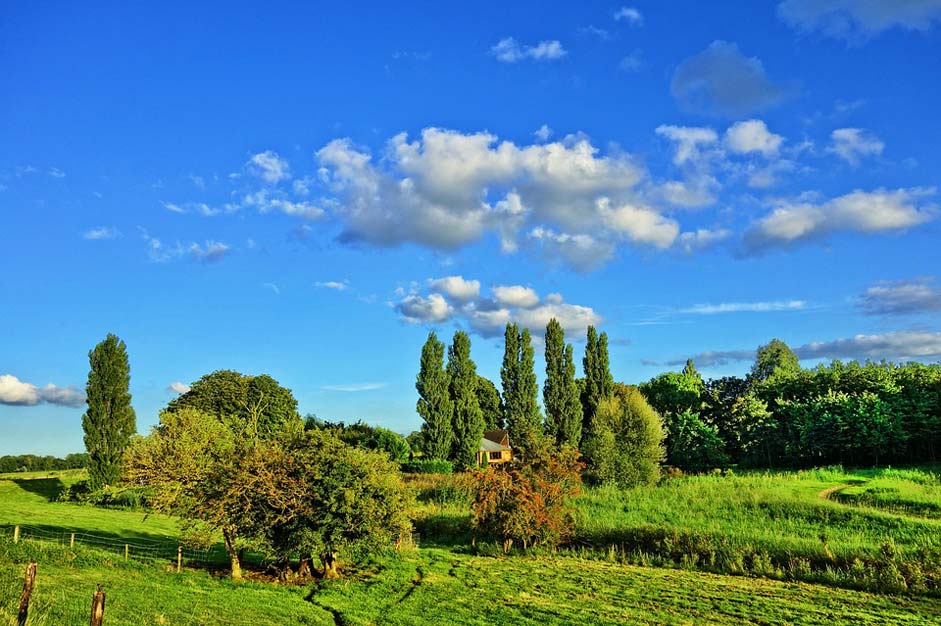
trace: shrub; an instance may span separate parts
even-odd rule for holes
[[[402,464],[401,469],[403,473],[428,474],[452,474],[454,470],[454,466],[450,461],[439,459],[416,459]]]

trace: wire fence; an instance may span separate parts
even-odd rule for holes
[[[228,563],[227,553],[221,544],[215,544],[205,548],[186,546],[170,537],[165,540],[155,540],[138,537],[121,537],[97,535],[79,530],[51,527],[41,527],[29,525],[0,525],[0,536],[13,541],[29,540],[57,544],[71,548],[90,548],[114,553],[127,559],[178,562],[187,565],[219,565]]]

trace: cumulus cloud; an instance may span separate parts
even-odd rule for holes
[[[473,300],[479,297],[480,291],[480,284],[479,280],[466,280],[460,276],[449,276],[441,278],[433,279],[429,280],[429,286],[433,289],[442,292],[451,298],[458,301],[465,302]]]
[[[727,129],[725,136],[725,143],[729,150],[735,153],[741,154],[758,153],[767,158],[776,156],[784,139],[782,136],[770,132],[765,123],[760,120],[753,119],[737,122]]]
[[[853,40],[875,35],[892,28],[900,28],[908,30],[926,31],[941,22],[941,0],[784,0],[778,6],[778,12],[781,18],[792,26],[806,32],[818,31],[827,36],[849,40]]]
[[[85,402],[85,393],[74,387],[61,387],[50,383],[42,387],[23,381],[11,374],[0,375],[0,404],[18,406],[33,406],[41,404],[49,404],[77,408],[83,406]]]
[[[568,54],[558,40],[543,40],[534,46],[522,45],[514,37],[506,37],[490,48],[490,52],[498,61],[506,63],[515,63],[525,60],[546,61],[559,59]]]
[[[443,292],[433,291],[425,294],[414,291],[401,295],[400,300],[392,304],[403,320],[410,323],[434,325],[452,320],[465,324],[474,332],[484,337],[495,337],[502,334],[506,324],[515,321],[528,328],[535,334],[541,334],[550,319],[555,317],[566,331],[581,335],[588,325],[598,325],[602,320],[601,316],[590,307],[565,303],[561,295],[557,293],[549,294],[542,300],[531,287],[519,285],[500,285],[492,287],[490,296],[478,295],[472,299],[456,297]],[[435,281],[429,281],[429,286],[435,288]]]
[[[678,225],[644,200],[639,186],[646,174],[631,157],[615,149],[602,156],[586,137],[572,136],[550,143],[518,145],[485,132],[468,134],[429,127],[413,142],[403,133],[389,140],[383,159],[374,160],[371,154],[346,140],[334,140],[317,153],[324,181],[337,198],[330,203],[343,225],[340,241],[360,241],[389,246],[411,241],[439,249],[453,249],[472,242],[493,231],[500,239],[505,252],[516,250],[519,230],[529,225],[530,240],[551,241],[572,249],[589,240],[603,240],[602,249],[611,250],[620,242],[668,248],[678,232]]]
[[[859,304],[863,311],[872,315],[885,315],[916,314],[932,312],[941,312],[941,287],[934,286],[934,277],[924,277],[914,279],[879,283],[870,287],[862,294]]]
[[[263,152],[253,155],[248,162],[248,168],[251,173],[268,183],[274,184],[291,177],[289,163],[272,150],[268,150]]]
[[[329,289],[339,291],[345,291],[350,287],[346,281],[319,281],[314,283],[314,287]]]
[[[934,189],[905,188],[894,190],[879,189],[869,192],[858,190],[822,203],[802,200],[778,200],[773,211],[753,224],[745,233],[745,246],[752,251],[759,251],[766,248],[796,243],[843,231],[872,234],[899,230],[924,223],[934,218],[935,210],[924,206],[918,206],[919,200],[934,193]]]
[[[179,381],[171,382],[167,389],[169,393],[180,395],[184,394],[190,391],[191,387],[189,385]]]
[[[599,268],[613,258],[615,251],[615,244],[607,240],[600,240],[588,234],[578,234],[560,233],[548,228],[536,227],[528,233],[528,242],[538,250],[542,256],[551,262],[560,261],[581,272],[588,272]]]
[[[267,189],[263,189],[246,195],[243,199],[243,205],[256,208],[260,213],[279,212],[291,216],[309,220],[317,220],[326,216],[324,209],[312,203],[305,201],[294,201],[287,198],[283,192],[276,191],[272,192]]]
[[[707,249],[727,240],[731,237],[731,231],[727,229],[699,229],[689,232],[685,232],[680,235],[679,244],[682,250],[688,254],[701,250]]]
[[[787,91],[768,77],[761,61],[756,57],[745,57],[734,43],[716,40],[702,52],[685,60],[676,69],[671,80],[671,93],[682,108],[688,111],[717,115],[744,115],[770,107],[782,100]]]
[[[213,240],[208,240],[203,244],[193,243],[189,244],[187,251],[190,257],[195,260],[206,263],[216,262],[222,260],[231,249],[229,245],[224,243]]]
[[[545,142],[553,135],[553,131],[547,124],[543,124],[538,130],[534,132],[534,136],[540,141]]]
[[[166,245],[158,238],[150,235],[146,229],[140,228],[141,238],[146,242],[148,256],[152,262],[162,263],[185,257],[199,262],[210,263],[222,260],[232,249],[229,244],[213,240],[208,240],[201,244],[196,242],[185,243],[177,242],[171,246]]]
[[[856,166],[863,158],[882,155],[884,143],[872,133],[863,129],[853,128],[842,128],[834,130],[831,134],[831,143],[827,150],[837,155],[851,165]]]
[[[670,140],[674,145],[673,163],[679,167],[689,162],[699,160],[702,152],[702,148],[715,145],[718,140],[718,135],[713,129],[704,127],[683,127],[671,125],[661,125],[654,130],[657,134]]]
[[[116,239],[121,237],[121,233],[117,228],[101,226],[87,230],[83,233],[82,237],[87,240],[101,240]]]

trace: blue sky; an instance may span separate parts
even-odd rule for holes
[[[358,3],[354,6],[301,3],[164,3],[153,8],[114,3],[7,3],[0,11],[0,318],[0,453],[64,453],[82,449],[80,417],[89,348],[111,331],[127,342],[139,429],[146,432],[177,390],[219,367],[272,375],[294,391],[303,413],[380,424],[405,433],[418,427],[413,386],[420,348],[429,328],[448,338],[455,328],[467,329],[481,374],[498,379],[501,328],[511,318],[541,334],[548,317],[560,318],[580,357],[585,325],[594,324],[610,335],[612,370],[619,381],[640,382],[692,356],[706,375],[744,373],[758,344],[780,336],[809,364],[835,359],[941,359],[940,223],[941,0],[797,0],[755,2],[640,1],[620,3]]]

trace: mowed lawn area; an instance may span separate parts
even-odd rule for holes
[[[450,487],[434,490],[418,481],[425,492],[418,522],[422,548],[391,553],[348,573],[343,580],[292,586],[250,580],[234,585],[215,572],[187,568],[181,575],[167,569],[171,561],[124,561],[122,554],[28,539],[14,546],[6,529],[0,538],[0,624],[14,624],[25,564],[34,557],[40,566],[29,625],[87,624],[91,593],[101,583],[108,594],[105,624],[326,624],[941,624],[941,598],[925,593],[871,593],[837,586],[717,574],[674,567],[638,567],[597,553],[603,546],[545,554],[485,556],[467,544],[466,511],[448,495]],[[876,549],[890,535],[904,552],[927,547],[923,533],[939,532],[933,515],[916,516],[898,500],[930,500],[933,474],[850,473],[832,470],[817,473],[677,479],[640,493],[589,490],[579,503],[579,536],[582,541],[629,537],[639,529],[699,527],[710,535],[728,533],[737,542],[760,541],[773,548],[776,534],[783,545],[811,551],[823,544],[813,533],[832,527],[829,551]],[[66,532],[76,530],[129,540],[173,538],[178,530],[174,519],[135,512],[53,502],[59,489],[78,478],[76,473],[0,476],[0,525],[21,524]],[[889,507],[843,502],[820,494],[849,484],[863,494],[870,479],[880,495],[898,489]],[[897,524],[872,523],[893,515]],[[788,515],[786,503],[799,507]]]

